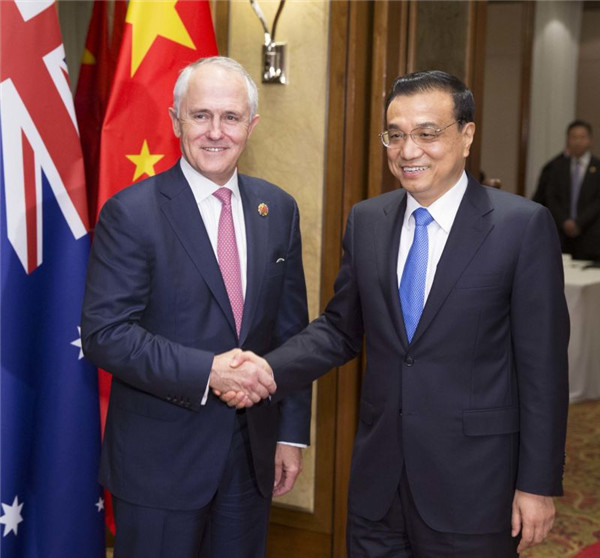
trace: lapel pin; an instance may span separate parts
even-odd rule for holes
[[[597,169],[596,168],[595,166],[590,166],[589,168],[589,172],[591,173],[595,173]]]
[[[260,203],[257,209],[260,216],[265,217],[268,215],[269,211],[269,210],[268,206],[264,203]]]

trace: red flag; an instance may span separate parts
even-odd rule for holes
[[[133,182],[153,175],[172,166],[180,155],[179,143],[173,134],[168,109],[172,104],[173,87],[180,70],[197,59],[218,54],[208,0],[188,1],[167,0],[159,1],[129,0],[122,41],[101,135],[100,172],[95,220],[103,204],[109,197]],[[105,372],[99,371],[101,418],[104,427],[109,396],[111,376]],[[109,497],[106,497],[107,523],[114,533]]]
[[[109,3],[105,0],[95,0],[88,30],[75,97],[75,107],[79,126],[85,166],[90,222],[94,226],[97,210],[97,200],[101,129],[104,117],[123,33],[127,4],[125,0],[114,0],[112,33],[109,40]]]
[[[101,162],[98,211],[106,199],[132,182],[151,176],[172,166],[180,155],[179,143],[173,134],[168,109],[172,104],[172,94],[174,83],[181,69],[199,58],[216,55],[217,49],[208,0],[193,1],[171,0],[158,2],[130,0],[126,20],[124,35],[102,132]]]
[[[97,213],[101,129],[105,114],[124,29],[127,4],[126,0],[113,0],[112,33],[110,32],[109,17],[110,4],[105,0],[95,0],[88,29],[75,98],[75,106],[80,132],[82,150],[84,159],[90,224],[95,225]],[[103,436],[110,386],[110,375],[99,369],[98,378],[101,427]],[[108,527],[115,533],[114,519],[110,495],[105,493],[105,520]]]

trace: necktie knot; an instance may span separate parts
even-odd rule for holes
[[[421,207],[415,210],[412,214],[415,220],[415,224],[417,227],[424,226],[428,226],[433,220],[433,218],[427,209]]]
[[[223,205],[228,206],[231,204],[231,200],[232,192],[229,188],[223,187],[215,191],[213,194]]]

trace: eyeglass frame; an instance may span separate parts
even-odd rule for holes
[[[464,120],[459,119],[445,126],[438,128],[434,128],[430,126],[424,126],[415,128],[408,133],[398,130],[397,133],[402,134],[400,139],[405,141],[409,135],[416,146],[427,145],[436,141],[446,129],[455,124],[464,124]],[[436,133],[435,137],[429,141],[422,142],[419,140],[415,139],[415,132],[419,130],[425,130],[430,129]],[[388,140],[387,145],[384,139],[385,134],[389,137],[390,130],[385,130],[379,133],[378,135],[384,147],[389,148],[393,144]]]

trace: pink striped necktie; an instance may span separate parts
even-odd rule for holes
[[[240,260],[236,240],[231,205],[231,199],[232,191],[224,186],[212,194],[221,201],[222,205],[219,221],[218,229],[217,256],[219,265],[234,316],[236,331],[239,338],[243,313],[244,300],[242,290]]]

